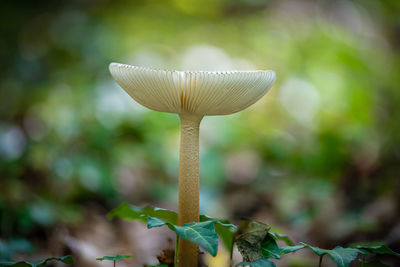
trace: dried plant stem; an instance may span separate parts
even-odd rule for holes
[[[202,116],[199,116],[191,114],[180,114],[181,126],[180,154],[179,163],[179,196],[178,219],[178,224],[181,225],[190,222],[199,222],[199,129]],[[198,264],[198,246],[187,240],[180,239],[178,246],[178,267],[196,267]]]

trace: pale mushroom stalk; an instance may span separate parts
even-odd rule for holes
[[[199,221],[199,129],[202,118],[206,115],[225,115],[234,113],[242,110],[253,104],[267,92],[275,81],[275,73],[271,71],[225,71],[221,72],[203,71],[187,72],[163,70],[130,66],[113,62],[110,66],[111,74],[121,87],[134,99],[139,103],[153,110],[179,114],[181,122],[181,132],[179,166],[179,194],[178,221],[179,225],[186,223]],[[186,240],[180,239],[178,245],[177,262],[179,267],[196,267],[198,260],[198,246]]]
[[[186,223],[199,221],[199,129],[202,116],[187,114],[180,114],[181,128],[180,150],[179,163],[179,187],[178,220],[179,225]],[[178,266],[197,266],[198,256],[198,247],[189,241],[181,239],[180,238],[178,248]]]

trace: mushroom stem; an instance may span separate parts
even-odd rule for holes
[[[179,163],[179,196],[178,219],[178,224],[183,225],[184,223],[195,222],[199,222],[199,131],[200,123],[203,117],[198,115],[188,114],[180,114],[181,126],[180,154]],[[196,267],[198,264],[198,246],[187,240],[180,239],[178,246],[178,267]]]

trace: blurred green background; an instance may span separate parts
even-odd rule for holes
[[[277,82],[264,98],[244,112],[224,117],[205,117],[201,127],[201,211],[212,216],[227,218],[235,222],[244,217],[266,222],[276,230],[288,234],[297,242],[302,241],[326,248],[362,241],[384,241],[395,250],[400,251],[400,56],[400,1],[350,1],[174,0],[126,1],[118,0],[50,1],[2,1],[0,15],[0,258],[26,259],[70,253],[76,257],[78,266],[97,266],[93,258],[114,253],[131,252],[136,256],[129,266],[155,262],[161,249],[170,246],[167,232],[161,229],[147,232],[140,224],[106,220],[105,213],[125,201],[137,205],[149,204],[177,210],[179,123],[177,115],[154,112],[138,105],[112,80],[107,65],[112,61],[134,65],[185,70],[274,69],[277,74]],[[314,266],[318,259],[296,254],[285,257],[277,266]],[[218,266],[219,259],[209,259],[210,266]]]

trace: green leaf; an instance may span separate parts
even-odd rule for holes
[[[152,229],[151,228],[164,226],[165,224],[169,224],[165,222],[161,219],[156,217],[148,217],[147,221],[147,225],[148,229]]]
[[[187,239],[197,244],[198,244],[211,254],[211,255],[216,256],[218,247],[218,236],[215,230],[214,226],[214,222],[210,221],[208,222],[190,223],[184,224],[181,226],[175,226],[176,232],[181,238]]]
[[[148,228],[159,227],[166,225],[172,230],[178,234],[181,238],[189,240],[192,242],[197,244],[210,253],[211,255],[216,256],[218,248],[218,236],[215,230],[214,225],[215,222],[213,221],[200,222],[196,223],[195,222],[183,224],[182,226],[179,226],[166,222],[159,218],[148,217]]]
[[[272,258],[279,259],[280,257],[280,250],[275,240],[272,236],[272,235],[267,234],[267,235],[261,244],[261,251],[264,258]]]
[[[292,240],[286,235],[280,234],[273,232],[269,232],[268,234],[272,236],[275,240],[281,240],[285,242],[288,246],[293,246],[294,244]]]
[[[136,206],[123,203],[118,207],[109,212],[108,216],[110,219],[117,217],[124,219],[135,220],[139,220],[143,222],[147,222],[147,218],[150,217],[159,218],[165,222],[173,224],[177,224],[177,213],[169,210],[147,206],[143,208],[136,207]]]
[[[350,262],[357,258],[358,253],[365,254],[386,254],[390,255],[399,256],[399,254],[393,251],[385,245],[377,245],[375,244],[371,245],[367,245],[353,244],[350,248],[336,247],[332,250],[323,249],[315,247],[313,247],[303,243],[303,245],[292,246],[288,246],[279,248],[279,252],[281,255],[291,253],[303,248],[308,248],[312,250],[316,255],[321,256],[328,254],[335,262],[339,267],[345,266],[349,266]],[[360,266],[386,266],[385,264],[378,262],[373,262],[369,263],[360,261]]]
[[[4,262],[0,262],[0,266],[7,266],[26,267],[24,266],[32,267],[36,267],[45,265],[48,261],[53,261],[53,260],[62,262],[66,264],[73,264],[74,262],[72,256],[68,255],[67,256],[59,257],[50,257],[43,260],[31,262],[22,261],[16,262],[10,262],[12,261]]]
[[[131,255],[121,255],[119,254],[115,256],[104,256],[100,258],[96,258],[96,260],[100,261],[107,260],[114,261],[118,261],[126,258],[130,258],[133,256]]]
[[[238,233],[236,237],[236,241],[239,251],[242,255],[245,262],[254,262],[260,259],[267,259],[272,258],[279,259],[281,256],[281,252],[277,243],[276,240],[282,240],[289,244],[294,244],[287,236],[272,232],[269,232],[270,227],[263,223],[252,221],[246,220],[242,220],[240,226]]]
[[[158,227],[166,225],[172,230],[176,232],[177,222],[177,213],[173,211],[147,206],[145,208],[141,208],[124,203],[110,212],[108,215],[109,218],[113,218],[117,217],[130,220],[139,220],[147,223],[148,228]],[[222,240],[229,251],[233,251],[233,245],[234,235],[237,229],[237,227],[225,220],[220,220],[204,215],[200,215],[200,222],[212,222],[214,226],[214,230]],[[198,244],[201,246],[213,255],[216,251],[214,248],[214,242],[212,247],[206,244],[208,242],[201,242],[204,244]],[[196,241],[190,240],[196,243],[200,241]],[[208,246],[208,248],[204,247]]]
[[[288,254],[294,252],[295,252],[305,247],[303,246],[305,245],[297,245],[295,246],[289,246],[281,247],[279,248],[279,252],[282,256],[284,254]]]
[[[395,256],[400,257],[400,254],[395,252],[385,245],[384,244],[376,245],[360,244],[356,244],[351,246],[353,248],[359,249],[360,253],[365,254],[384,254],[391,255]]]
[[[221,223],[223,222],[216,220],[218,221],[214,221],[215,223],[215,229],[217,233],[222,240],[224,244],[229,252],[232,252],[233,248],[234,240],[234,236],[237,229],[237,227],[235,225],[227,223]]]
[[[16,253],[21,252],[26,252],[31,253],[35,250],[34,249],[32,245],[28,240],[21,238],[12,238],[11,240],[5,241],[0,240],[0,259],[3,260],[10,260]]]
[[[241,220],[240,226],[236,235],[235,239],[238,249],[242,256],[245,262],[254,262],[264,258],[263,253],[261,249],[261,244],[267,235],[270,228],[269,226],[263,223],[253,221],[245,220]]]
[[[221,220],[209,217],[210,216],[204,215],[200,215],[200,220],[201,222],[210,221],[214,221],[214,226],[217,233],[222,240],[228,251],[231,252],[233,249],[234,237],[236,230],[237,232],[237,228],[235,225],[231,224],[226,220]]]
[[[241,262],[235,266],[242,266],[259,267],[275,267],[275,264],[267,259],[262,259],[252,262]]]
[[[308,248],[312,250],[316,255],[321,256],[328,254],[337,265],[337,266],[342,267],[348,267],[351,262],[357,258],[358,254],[360,251],[359,249],[351,248],[345,248],[338,246],[331,250],[323,249],[317,247],[313,247],[304,243],[303,242],[304,248]]]

